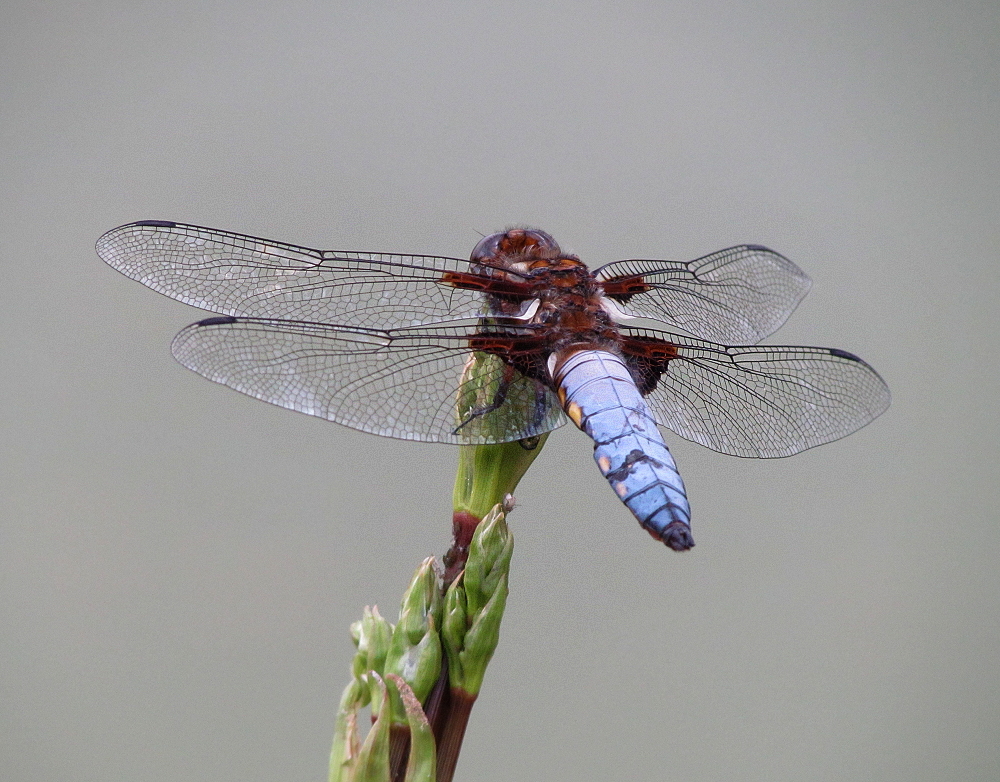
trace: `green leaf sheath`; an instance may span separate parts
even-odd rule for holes
[[[496,506],[487,515],[474,534],[465,571],[449,587],[445,597],[443,636],[449,664],[449,679],[451,687],[474,696],[478,694],[486,669],[499,641],[499,628],[508,595],[508,580],[513,540],[505,521],[505,515],[501,506]]]

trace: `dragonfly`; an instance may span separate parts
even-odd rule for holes
[[[162,294],[217,314],[182,329],[171,349],[178,362],[209,379],[256,398],[366,432],[405,440],[473,445],[528,441],[571,421],[594,440],[594,460],[616,494],[651,535],[678,552],[692,548],[691,513],[684,484],[658,427],[726,455],[760,458],[785,457],[844,437],[869,423],[888,408],[891,394],[879,374],[859,357],[841,349],[757,344],[783,324],[810,288],[810,278],[791,261],[766,247],[747,243],[686,262],[638,259],[612,261],[592,270],[542,230],[518,227],[483,237],[467,259],[396,253],[316,250],[287,243],[171,221],[143,220],[112,229],[97,240],[98,255],[116,270]]]

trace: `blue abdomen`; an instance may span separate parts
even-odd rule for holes
[[[648,532],[674,550],[688,550],[694,545],[690,530],[690,509],[682,480],[652,414],[621,358],[609,352],[597,350],[581,350],[572,354],[557,366],[555,378],[564,410],[574,423],[595,441],[594,458],[612,488]]]

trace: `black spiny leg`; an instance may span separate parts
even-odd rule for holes
[[[453,430],[453,434],[457,434],[461,429],[476,419],[486,415],[500,408],[506,400],[508,392],[519,372],[512,366],[506,363],[492,399],[489,404],[474,408],[469,412],[468,417]]]
[[[535,390],[535,396],[533,416],[534,429],[539,429],[549,410],[548,403],[548,388],[536,380],[534,384]]]

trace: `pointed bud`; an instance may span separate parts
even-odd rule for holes
[[[465,570],[465,580],[469,614],[475,614],[480,610],[495,592],[501,578],[508,574],[513,548],[513,539],[505,520],[504,506],[496,505],[484,518],[474,534],[470,547],[469,557]]]
[[[385,672],[400,675],[421,701],[428,696],[440,674],[443,653],[437,629],[440,620],[441,604],[439,579],[435,571],[433,558],[428,558],[418,568],[403,598],[399,621],[394,629],[384,667]],[[398,724],[404,723],[406,719],[403,702],[393,694],[393,720]]]
[[[352,671],[357,679],[370,670],[381,672],[384,666],[384,661],[388,651],[393,628],[379,613],[377,606],[370,608],[366,606],[361,620],[354,622],[351,626],[351,637],[358,649],[352,664]]]
[[[442,634],[449,665],[449,681],[452,688],[461,690],[474,697],[478,694],[488,664],[499,641],[499,629],[508,593],[507,581],[513,545],[513,539],[506,525],[502,505],[496,505],[477,529],[470,546],[469,557],[465,570],[450,586],[444,600],[444,623]]]
[[[445,595],[442,634],[442,639],[448,659],[448,671],[450,683],[454,686],[456,682],[464,681],[461,653],[468,624],[468,616],[464,574],[459,576],[449,587]]]
[[[475,617],[465,636],[463,649],[460,654],[460,669],[462,673],[462,681],[451,680],[451,684],[475,697],[481,688],[486,669],[499,642],[499,631],[508,593],[507,578],[505,574],[487,603]]]
[[[433,732],[419,700],[413,691],[402,678],[393,674],[387,674],[387,678],[396,686],[404,706],[410,733],[410,743],[409,754],[404,782],[434,782],[436,773],[436,750]]]
[[[366,606],[361,620],[351,624],[351,636],[358,649],[352,661],[352,673],[356,680],[368,686],[368,694],[361,705],[366,705],[370,702],[376,712],[380,705],[379,699],[381,690],[368,676],[369,671],[383,673],[385,660],[389,650],[393,628],[379,613],[377,606],[370,608]]]
[[[377,673],[372,672],[370,676],[375,684],[381,691],[377,698],[381,704],[374,722],[358,754],[353,777],[351,782],[388,782],[390,775],[389,751],[390,721],[389,699],[386,695],[386,685]]]
[[[417,569],[401,601],[400,616],[394,635],[401,630],[406,636],[409,643],[415,644],[426,633],[427,616],[432,616],[440,622],[440,587],[438,575],[435,571],[435,561],[433,557],[427,557]]]
[[[357,723],[358,711],[368,699],[367,688],[357,680],[352,680],[343,692],[335,723],[335,729],[329,769],[329,782],[352,782],[354,768],[360,748],[360,741]]]

